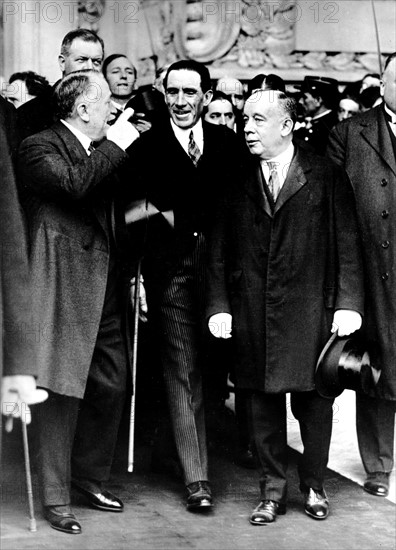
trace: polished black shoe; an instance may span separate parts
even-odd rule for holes
[[[389,473],[383,472],[375,472],[367,475],[367,477],[363,487],[365,491],[373,495],[377,496],[386,497],[389,491]]]
[[[281,503],[270,500],[262,500],[258,505],[253,511],[251,515],[249,520],[252,525],[263,525],[274,522],[276,519],[277,515],[282,515],[286,514],[286,505]]]
[[[188,496],[187,499],[187,510],[192,511],[209,511],[213,506],[213,501],[209,482],[205,481],[198,481],[187,485]]]
[[[72,480],[72,487],[84,496],[93,507],[103,511],[118,512],[122,512],[124,508],[122,501],[116,497],[110,492],[91,482],[80,481]]]
[[[44,506],[44,517],[49,523],[52,528],[69,534],[80,534],[82,531],[80,523],[77,521],[75,516],[68,505],[61,505],[57,506]]]
[[[327,518],[329,513],[329,502],[326,494],[324,488],[320,491],[316,491],[311,488],[306,492],[304,492],[304,507],[306,514],[315,519],[321,520]]]

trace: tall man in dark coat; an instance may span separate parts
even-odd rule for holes
[[[383,98],[383,104],[365,113],[337,125],[330,135],[328,153],[331,158],[346,169],[354,190],[363,249],[366,289],[366,307],[364,329],[366,338],[378,347],[377,361],[382,373],[374,393],[367,395],[358,391],[356,395],[356,413],[357,433],[360,453],[367,476],[363,489],[374,495],[383,496],[388,494],[389,476],[394,464],[394,439],[396,388],[396,225],[395,221],[396,201],[396,52],[387,58],[382,78],[381,91]]]
[[[340,336],[350,334],[360,327],[363,306],[360,257],[352,193],[345,174],[326,159],[303,151],[293,146],[292,138],[296,112],[296,102],[279,91],[259,91],[248,99],[244,107],[245,137],[252,156],[244,172],[244,178],[230,193],[215,227],[209,254],[208,307],[209,327],[215,336],[226,337],[232,333],[236,350],[236,386],[251,391],[252,421],[261,468],[261,501],[249,519],[255,526],[275,521],[277,514],[285,513],[287,496],[286,393],[291,392],[292,411],[299,422],[304,449],[299,465],[300,488],[304,495],[306,513],[316,519],[325,519],[330,508],[323,485],[332,429],[332,400],[322,398],[315,390],[314,379],[315,366],[321,350],[328,339],[333,322]]]
[[[15,108],[0,96],[0,169],[1,183],[0,206],[0,328],[2,336],[0,344],[0,361],[1,413],[18,417],[22,415],[29,421],[28,405],[43,400],[46,394],[43,390],[36,390],[35,378],[37,365],[32,342],[27,335],[27,320],[31,305],[31,292],[29,284],[26,238],[21,210],[18,199],[12,160],[12,154],[15,144]],[[1,414],[0,415],[0,453],[1,449]]]
[[[139,134],[126,119],[134,112],[128,109],[110,129],[108,123],[112,114],[109,88],[102,74],[90,70],[71,73],[61,81],[55,91],[59,120],[54,126],[23,141],[19,153],[19,163],[22,196],[28,224],[32,278],[33,324],[37,331],[38,383],[50,392],[47,402],[37,407],[39,456],[39,476],[45,515],[53,528],[69,533],[81,533],[81,527],[70,508],[71,471],[74,485],[88,500],[91,505],[105,511],[121,512],[123,503],[102,486],[109,476],[125,394],[127,366],[125,342],[121,330],[122,304],[119,266],[114,235],[112,208],[112,193],[117,184],[116,172],[127,158],[125,150]],[[91,143],[101,141],[100,145],[94,151]]]
[[[193,61],[180,61],[170,66],[164,80],[165,98],[169,113],[168,123],[144,133],[132,148],[133,166],[130,175],[142,182],[151,212],[162,212],[149,219],[144,269],[149,310],[159,329],[158,333],[164,377],[176,445],[188,493],[187,510],[209,510],[212,505],[211,489],[208,480],[208,466],[200,357],[204,312],[203,304],[204,290],[206,235],[212,221],[214,206],[223,186],[229,185],[234,171],[236,136],[230,129],[202,122],[201,117],[204,106],[210,102],[212,95],[209,71],[205,66]]]

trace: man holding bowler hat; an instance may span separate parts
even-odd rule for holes
[[[250,391],[253,429],[260,465],[260,502],[249,517],[252,525],[264,525],[274,521],[278,515],[286,513],[287,487],[286,393],[291,392],[292,412],[299,422],[304,450],[299,463],[300,490],[303,494],[305,512],[314,519],[327,519],[329,504],[324,487],[324,477],[327,464],[332,425],[332,400],[321,397],[315,389],[314,376],[316,361],[332,330],[338,330],[339,336],[351,334],[360,328],[363,297],[359,248],[352,192],[345,173],[326,159],[306,152],[293,145],[293,129],[296,118],[296,102],[281,91],[258,91],[247,100],[244,110],[245,138],[251,155],[243,172],[246,176],[229,193],[221,211],[210,243],[208,279],[208,309],[209,327],[215,336],[226,337],[231,333],[236,349],[236,386]]]

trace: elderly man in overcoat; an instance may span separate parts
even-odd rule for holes
[[[365,276],[366,307],[364,329],[366,337],[379,351],[375,358],[382,373],[374,392],[370,395],[360,392],[356,394],[356,420],[358,441],[361,457],[367,476],[364,485],[365,490],[377,496],[387,496],[389,488],[389,476],[394,464],[394,437],[396,390],[396,228],[395,220],[396,194],[396,52],[386,60],[382,78],[381,89],[383,104],[363,114],[337,125],[330,135],[328,153],[331,159],[345,168],[351,181],[355,195],[360,230],[362,239]]]
[[[253,525],[263,525],[274,521],[278,514],[286,513],[287,489],[286,392],[291,392],[292,411],[299,422],[304,449],[299,465],[300,488],[304,496],[305,512],[314,519],[326,519],[330,510],[324,487],[324,478],[328,457],[332,424],[332,400],[321,397],[315,390],[314,375],[317,359],[330,334],[333,322],[338,328],[339,335],[348,335],[360,327],[363,308],[361,265],[352,190],[343,171],[324,158],[304,152],[293,145],[292,138],[296,114],[296,102],[280,91],[258,91],[248,99],[244,107],[245,136],[251,155],[240,182],[228,195],[210,241],[207,310],[210,329],[215,336],[226,337],[231,333],[236,349],[236,386],[251,391],[252,423],[260,464],[261,501],[249,518]]]
[[[37,407],[39,451],[39,476],[45,515],[53,528],[72,534],[81,533],[81,526],[70,509],[71,471],[74,485],[94,507],[104,511],[121,512],[123,503],[103,487],[109,476],[125,394],[127,366],[126,349],[121,327],[123,309],[119,259],[114,235],[113,194],[118,183],[117,172],[127,158],[125,150],[139,134],[127,120],[133,110],[126,111],[110,129],[108,123],[112,117],[111,94],[103,75],[95,71],[87,70],[69,74],[56,87],[55,96],[59,120],[54,126],[23,141],[19,153],[21,192],[28,225],[32,279],[33,318],[38,358],[38,384],[50,391],[47,402]],[[100,142],[96,150],[91,142]]]

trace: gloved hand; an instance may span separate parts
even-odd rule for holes
[[[48,396],[47,391],[40,389],[36,389],[36,382],[34,377],[30,375],[12,375],[3,377],[1,385],[1,413],[9,418],[6,423],[6,431],[12,431],[12,419],[21,417],[28,425],[31,420],[31,415],[29,405],[37,404],[46,400]]]
[[[219,338],[226,339],[231,338],[232,322],[232,315],[228,313],[218,313],[209,317],[208,326],[209,330],[214,337]]]
[[[147,317],[148,309],[144,284],[143,276],[141,274],[139,284],[140,284],[139,295],[139,319],[143,322],[147,322],[148,318]],[[136,279],[135,277],[130,280],[130,291],[131,301],[133,312],[135,309],[135,289]]]
[[[107,133],[107,139],[112,141],[125,151],[140,135],[137,129],[129,122],[129,118],[133,115],[134,111],[132,108],[127,108],[118,118],[114,124],[108,128]]]
[[[331,331],[333,334],[338,329],[338,337],[347,336],[360,329],[362,323],[362,319],[361,315],[357,312],[353,310],[343,309],[335,311],[334,315],[333,320]]]

